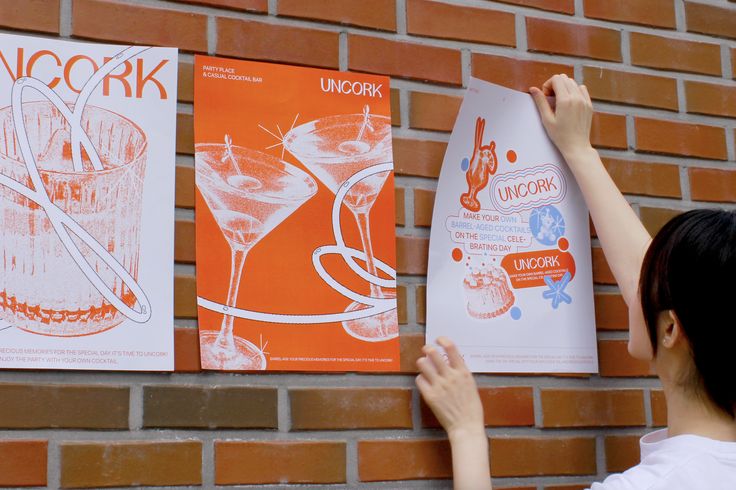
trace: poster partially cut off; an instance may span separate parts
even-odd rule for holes
[[[577,184],[561,156],[548,139],[531,96],[472,78],[454,127],[442,166],[432,220],[427,298],[427,342],[433,342],[442,335],[454,340],[470,369],[476,372],[597,372],[597,363],[588,212]]]
[[[0,34],[0,277],[0,367],[44,369],[173,370],[173,286],[174,162],[177,49],[118,46],[73,42]]]
[[[197,284],[201,363],[205,370],[393,371],[398,369],[399,355],[395,273],[394,195],[389,80],[384,77],[199,56],[195,57],[195,128]]]

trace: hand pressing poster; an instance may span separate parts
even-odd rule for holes
[[[438,336],[447,336],[456,342],[470,369],[475,372],[597,372],[597,365],[588,212],[579,189],[562,158],[546,135],[533,100],[529,95],[471,78],[444,159],[437,191],[431,230],[427,301],[427,342],[433,342]]]
[[[394,195],[389,80],[384,77],[199,56],[195,57],[195,134],[197,283],[201,365],[208,370],[392,371],[398,369],[399,355],[395,273]]]
[[[44,369],[173,370],[173,284],[174,160],[177,49],[118,46],[73,42],[0,34],[0,289],[0,367]]]

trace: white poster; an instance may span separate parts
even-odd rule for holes
[[[450,139],[440,175],[432,221],[427,292],[427,343],[446,335],[456,342],[470,369],[475,372],[597,372],[597,362],[588,213],[581,193],[561,156],[546,135],[536,108],[530,95],[472,78]]]
[[[0,368],[132,370],[173,370],[173,246],[177,49],[93,44],[0,34]]]

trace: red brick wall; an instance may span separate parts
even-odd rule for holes
[[[652,232],[680,210],[713,205],[736,208],[736,3],[732,0],[246,0],[0,0],[0,30],[105,41],[177,46],[181,49],[177,147],[176,318],[177,374],[0,372],[0,485],[66,487],[262,484],[336,483],[351,487],[383,481],[382,488],[413,487],[451,476],[447,443],[413,386],[413,363],[423,339],[427,250],[433,195],[445,147],[463,89],[471,75],[522,90],[559,71],[585,82],[597,103],[593,137],[609,170]],[[193,52],[391,75],[398,207],[396,215],[403,375],[230,375],[199,372],[197,359],[193,215],[192,69]],[[479,376],[493,458],[492,470],[498,488],[574,489],[632,465],[638,458],[637,436],[666,422],[664,399],[647,364],[631,360],[626,354],[626,311],[598,245],[594,242],[594,272],[601,371],[600,376]]]

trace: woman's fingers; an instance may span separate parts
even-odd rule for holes
[[[580,85],[580,89],[587,102],[591,105],[592,105],[592,101],[590,95],[586,86],[584,85]]]
[[[446,337],[441,337],[437,339],[437,342],[446,352],[450,367],[455,368],[464,368],[465,364],[463,359],[458,350],[455,344]]]
[[[449,369],[447,363],[440,352],[435,348],[431,346],[425,346],[423,350],[425,354],[431,361],[435,369],[440,376],[446,375]]]
[[[438,373],[434,366],[433,362],[427,357],[420,357],[416,363],[419,371],[430,384],[434,383],[439,377]]]

